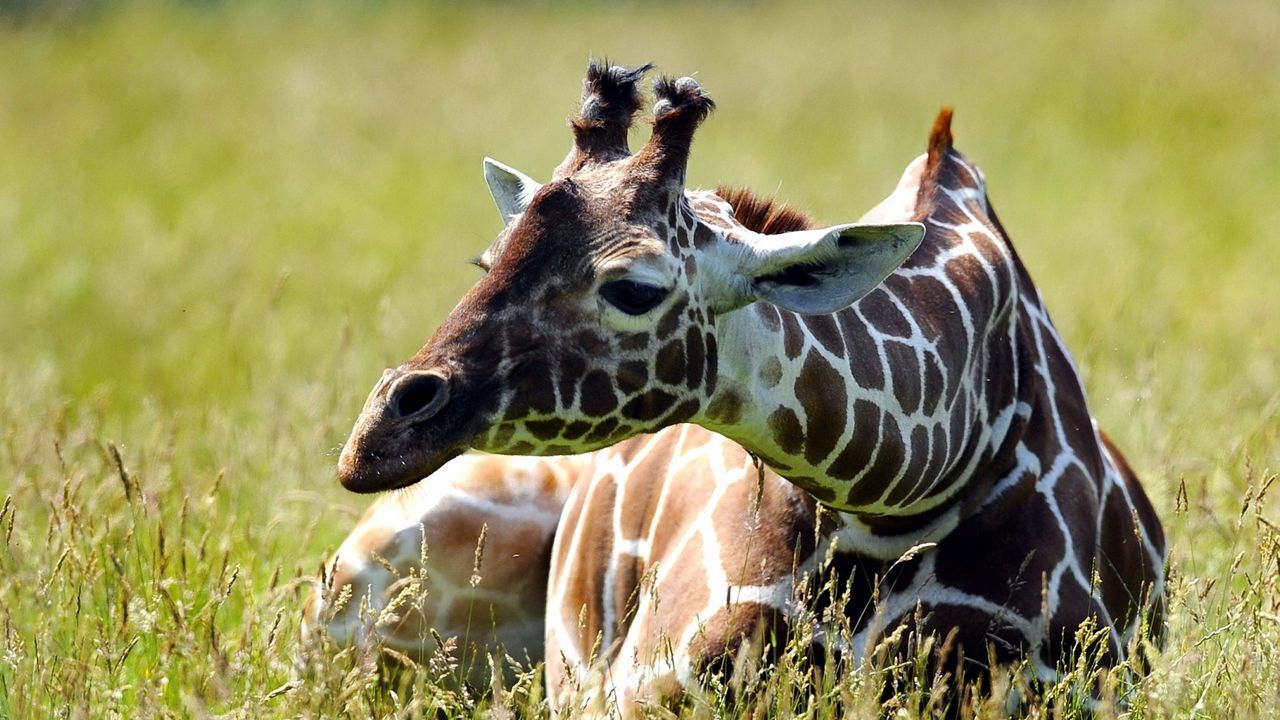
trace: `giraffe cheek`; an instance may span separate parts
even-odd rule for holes
[[[636,393],[646,386],[649,380],[649,371],[646,363],[639,361],[629,361],[620,364],[617,376],[618,387],[624,394],[631,395]]]
[[[680,340],[675,340],[666,344],[659,350],[656,360],[656,373],[658,380],[669,385],[675,385],[681,383],[685,377],[686,359],[684,342]]]
[[[535,359],[524,365],[516,376],[511,379],[511,400],[504,415],[505,419],[515,421],[528,417],[533,414],[551,414],[557,409],[556,394],[550,365],[543,359]]]
[[[691,389],[696,389],[702,384],[705,360],[705,350],[702,335],[696,327],[690,327],[686,334],[686,375],[685,379],[687,386]]]
[[[617,407],[618,401],[611,378],[599,369],[588,372],[582,380],[580,395],[580,411],[588,417],[596,418],[605,416]]]

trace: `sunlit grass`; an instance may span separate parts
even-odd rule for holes
[[[0,643],[0,717],[409,715],[474,715],[494,703],[483,694],[438,688],[426,670],[386,684],[370,659],[351,652],[296,676],[298,604],[306,582],[365,505],[333,481],[334,452],[380,369],[409,357],[476,275],[465,263],[499,228],[478,169],[488,154],[543,178],[562,156],[581,69],[593,53],[697,75],[720,107],[699,135],[690,172],[693,184],[738,183],[779,194],[831,222],[854,218],[884,194],[918,152],[937,106],[955,105],[957,144],[986,171],[995,204],[1077,356],[1099,419],[1135,463],[1164,519],[1173,548],[1166,648],[1116,712],[1138,716],[1271,717],[1280,712],[1280,521],[1272,482],[1280,465],[1280,324],[1275,288],[1280,269],[1280,10],[1270,3],[1173,4],[784,6],[670,5],[96,5],[94,11],[0,15]],[[819,715],[879,707],[876,669],[824,674],[830,686],[810,686],[807,671],[783,663],[747,709],[784,716],[812,704]],[[529,672],[496,705],[541,714]],[[892,705],[908,716],[931,712],[919,686]],[[715,696],[690,702],[692,713],[724,709]]]

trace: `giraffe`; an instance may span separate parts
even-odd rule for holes
[[[696,425],[679,425],[586,455],[549,457],[512,457],[468,454],[450,461],[426,481],[378,499],[360,519],[322,572],[304,604],[301,635],[313,644],[325,633],[341,646],[388,647],[421,663],[439,649],[437,637],[471,643],[454,655],[471,684],[483,686],[489,669],[483,660],[500,650],[531,662],[542,660],[548,647],[550,686],[563,703],[606,704],[625,709],[672,697],[697,684],[699,671],[766,626],[773,627],[795,609],[793,570],[817,567],[813,502],[807,495],[767,470],[760,474],[743,448]],[[604,493],[624,492],[632,499],[643,493],[657,509],[648,515],[614,505],[602,525],[583,511],[598,506]],[[715,506],[753,510],[723,536],[714,529]],[[560,541],[548,597],[550,551],[566,501],[568,537]],[[683,507],[665,498],[675,489],[716,499],[716,503]],[[619,571],[639,546],[644,548],[643,572]],[[648,537],[623,543],[618,540],[643,530]],[[797,565],[796,544],[811,548]],[[706,554],[724,542],[718,559]],[[646,590],[639,581],[648,574],[653,581]],[[579,551],[594,543],[603,553]]]
[[[682,424],[627,440],[597,453],[570,495],[554,543],[548,583],[546,619],[547,695],[555,711],[575,715],[635,717],[648,706],[678,702],[687,691],[704,689],[708,674],[729,674],[739,662],[758,662],[787,644],[794,623],[811,623],[815,606],[807,591],[824,583],[832,564],[825,564],[835,525],[820,522],[814,498],[757,463],[740,445],[697,425]],[[826,638],[818,627],[813,643],[824,647]]]
[[[387,647],[420,663],[439,650],[437,639],[461,644],[450,650],[463,678],[475,685],[486,685],[490,670],[486,662],[490,653],[502,648],[521,661],[542,661],[546,580],[552,540],[570,490],[588,459],[584,457],[509,457],[466,454],[448,462],[427,481],[380,497],[368,508],[315,581],[302,609],[301,637],[313,645],[325,634],[340,646]]]
[[[420,351],[376,383],[339,458],[339,478],[349,490],[368,492],[410,484],[468,447],[506,454],[550,455],[593,450],[678,423],[690,421],[734,440],[816,501],[840,513],[840,542],[869,563],[882,563],[897,594],[855,638],[852,649],[897,625],[949,638],[958,656],[1027,661],[1033,674],[1052,682],[1073,654],[1077,632],[1093,624],[1105,631],[1105,663],[1124,658],[1143,630],[1158,636],[1165,548],[1159,520],[1128,463],[1092,419],[1077,369],[989,201],[983,176],[952,144],[949,109],[938,115],[924,155],[910,163],[892,194],[857,222],[760,234],[741,221],[745,214],[785,215],[788,211],[748,195],[686,190],[683,182],[694,131],[715,106],[691,77],[657,81],[652,135],[635,155],[626,146],[627,130],[641,103],[637,82],[644,71],[591,64],[584,85],[582,109],[571,121],[575,144],[545,185],[491,160],[485,174],[508,225],[478,261],[486,271]]]

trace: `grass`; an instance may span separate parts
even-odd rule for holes
[[[667,72],[695,71],[720,108],[700,134],[691,169],[692,184],[739,183],[780,194],[832,222],[855,217],[885,193],[922,144],[938,105],[957,106],[956,143],[985,169],[995,203],[1077,357],[1099,419],[1134,461],[1172,540],[1168,641],[1149,674],[1106,716],[1276,717],[1280,708],[1280,517],[1272,481],[1280,467],[1280,326],[1274,294],[1280,267],[1280,12],[1273,3],[873,4],[864,7],[706,4],[178,4],[0,5],[0,557],[0,717],[277,716],[412,716],[434,707],[453,717],[502,710],[544,715],[533,670],[496,699],[438,685],[426,670],[383,684],[365,657],[341,656],[293,684],[301,586],[344,535],[366,501],[343,493],[332,476],[336,450],[380,369],[409,357],[476,275],[465,264],[499,228],[478,169],[486,153],[544,178],[569,146],[565,126],[586,56],[606,53],[625,62],[655,61]],[[762,712],[831,714],[872,704],[857,675],[828,687],[808,687],[802,674],[777,672]],[[906,695],[897,714],[929,714]],[[1028,711],[1043,715],[1055,702],[1044,697]],[[689,710],[715,714],[714,696]]]

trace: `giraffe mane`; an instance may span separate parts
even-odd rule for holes
[[[926,164],[921,174],[916,201],[915,221],[923,221],[933,208],[939,177],[944,166],[944,160],[953,148],[953,136],[950,129],[953,113],[952,108],[943,106],[936,118],[929,137]]]
[[[775,198],[757,194],[745,188],[722,186],[717,188],[716,194],[726,201],[733,208],[734,218],[747,229],[762,234],[778,234],[817,227],[816,222],[805,213],[787,205]]]

